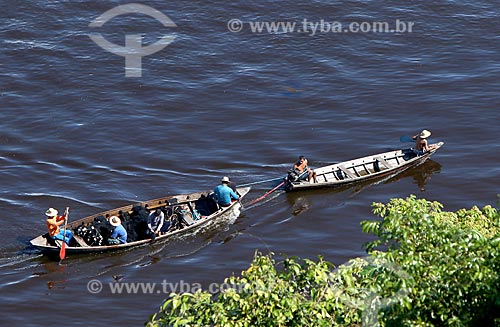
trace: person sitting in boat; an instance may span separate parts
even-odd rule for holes
[[[65,241],[64,242],[69,245],[69,243],[73,236],[72,231],[69,229],[64,230],[59,227],[67,220],[66,215],[59,216],[57,210],[53,208],[49,208],[45,213],[47,217],[46,222],[48,228],[48,232],[51,237],[55,240]]]
[[[127,242],[127,232],[126,230],[121,223],[121,219],[116,216],[111,216],[109,219],[109,223],[114,227],[113,231],[111,234],[109,240],[108,238],[108,243],[111,245],[124,244]]]
[[[418,134],[413,136],[412,139],[415,140],[416,144],[416,152],[419,156],[429,151],[435,150],[436,146],[434,145],[429,145],[427,141],[427,138],[433,134],[429,131],[424,129]]]
[[[229,188],[230,181],[229,177],[225,176],[221,179],[221,184],[219,185],[214,188],[214,192],[216,199],[217,202],[219,206],[226,207],[230,206],[233,200],[235,201],[239,199],[239,197],[234,190],[230,187]]]
[[[296,173],[298,177],[298,180],[308,180],[308,182],[311,182],[311,180],[314,180],[314,183],[317,183],[317,178],[316,174],[313,170],[308,167],[308,161],[304,156],[300,156],[298,160],[294,165],[292,169],[292,171]]]
[[[153,239],[157,236],[161,235],[163,233],[161,232],[164,222],[164,214],[160,209],[156,209],[156,210],[152,212],[149,214],[147,222],[148,228],[147,232],[149,236]]]

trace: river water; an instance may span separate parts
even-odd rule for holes
[[[0,66],[0,202],[2,213],[0,224],[0,277],[1,321],[8,326],[142,325],[176,285],[222,283],[224,278],[247,268],[256,250],[315,259],[319,254],[338,265],[364,253],[362,244],[371,238],[361,232],[359,222],[373,217],[370,204],[412,194],[442,202],[447,210],[497,203],[499,190],[499,130],[500,12],[495,1],[313,1],[307,2],[285,1],[224,2],[147,1],[141,3],[168,16],[176,24],[164,26],[149,14],[134,12],[115,17],[98,28],[88,25],[100,15],[126,1],[37,1],[2,2]],[[424,128],[433,131],[432,140],[447,143],[427,163],[390,180],[340,191],[326,190],[288,194],[277,193],[252,208],[243,211],[235,223],[204,234],[191,235],[159,247],[146,247],[111,255],[71,256],[61,266],[28,246],[28,241],[46,230],[43,213],[49,207],[71,207],[71,220],[137,201],[213,188],[225,174],[240,184],[281,177],[299,155],[307,155],[313,167],[404,147],[398,137],[415,133]],[[164,35],[176,36],[173,42],[158,52],[142,57],[142,68],[126,70],[142,77],[125,77],[125,58],[102,49],[87,36],[99,33],[114,44],[125,45],[125,35],[143,34],[143,46],[157,42]],[[168,285],[149,294],[113,294],[107,285],[115,282],[147,282]],[[369,27],[374,22],[387,22],[392,30],[404,23],[407,31],[391,33],[372,31],[329,32],[334,22]],[[300,31],[251,31],[257,22],[295,22]],[[247,199],[257,198],[277,184],[256,184]],[[92,294],[86,286],[94,279],[105,285],[100,293]],[[238,33],[227,28],[243,27]]]

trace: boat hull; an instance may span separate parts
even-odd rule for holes
[[[197,220],[188,226],[168,232],[164,235],[158,236],[153,240],[149,239],[144,239],[123,244],[96,246],[66,246],[66,255],[75,254],[80,254],[99,253],[129,249],[147,245],[158,244],[168,241],[171,237],[185,234],[201,228],[213,222],[239,216],[241,206],[241,202],[234,202],[228,207],[220,208],[208,216]],[[77,220],[68,224],[68,228],[73,230],[82,224],[88,224],[93,222],[95,218],[101,216],[108,217],[114,215],[119,215],[120,212],[130,212],[132,208],[139,205],[148,208],[148,210],[154,210],[160,207],[181,205],[192,202],[203,196],[208,196],[209,192],[203,192],[183,195],[171,196],[134,204],[103,212]],[[37,248],[47,255],[57,255],[60,250],[60,246],[55,246],[50,244],[43,234],[29,241],[31,245]],[[237,189],[241,199],[250,191],[249,187]],[[176,202],[173,204],[169,203]]]
[[[417,155],[410,149],[397,150],[352,160],[315,169],[318,181],[317,183],[310,183],[307,181],[292,182],[288,181],[284,187],[287,192],[307,190],[313,189],[341,187],[362,182],[389,178],[409,169],[417,166],[425,162],[433,154],[445,144],[441,142],[434,145],[434,149],[421,155]]]

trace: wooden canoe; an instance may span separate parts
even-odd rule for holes
[[[125,243],[126,244],[94,246],[89,246],[81,237],[75,236],[69,246],[66,246],[66,254],[74,254],[97,253],[127,249],[148,244],[164,242],[171,236],[187,233],[208,224],[210,222],[239,216],[241,206],[241,202],[233,202],[230,206],[218,208],[213,202],[215,208],[210,212],[206,212],[207,209],[201,209],[200,213],[202,217],[196,220],[184,221],[183,228],[179,229],[170,230],[165,234],[157,237],[153,240],[147,238]],[[91,225],[97,217],[103,217],[108,218],[113,215],[118,216],[125,212],[130,214],[134,207],[140,206],[150,211],[152,211],[158,208],[163,209],[186,205],[192,208],[202,208],[201,202],[214,201],[207,196],[212,192],[203,192],[166,197],[133,204],[126,206],[103,212],[68,223],[67,228],[72,230],[74,235],[76,235],[75,230],[83,224],[85,226]],[[32,245],[47,254],[58,254],[60,250],[60,241],[56,244],[47,234],[43,234],[29,241]],[[250,187],[246,187],[237,189],[241,199],[250,191]]]
[[[391,177],[408,169],[419,165],[426,161],[428,158],[444,145],[444,141],[433,145],[436,147],[432,150],[418,156],[413,149],[404,149],[382,153],[326,166],[315,169],[317,177],[317,183],[305,181],[292,181],[288,178],[285,185],[286,191],[293,191],[313,189],[329,187],[337,187],[374,179]]]

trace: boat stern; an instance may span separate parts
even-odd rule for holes
[[[43,251],[50,252],[58,251],[59,249],[60,248],[49,243],[47,239],[44,235],[41,235],[37,237],[31,240],[30,239],[30,244],[34,247]]]

